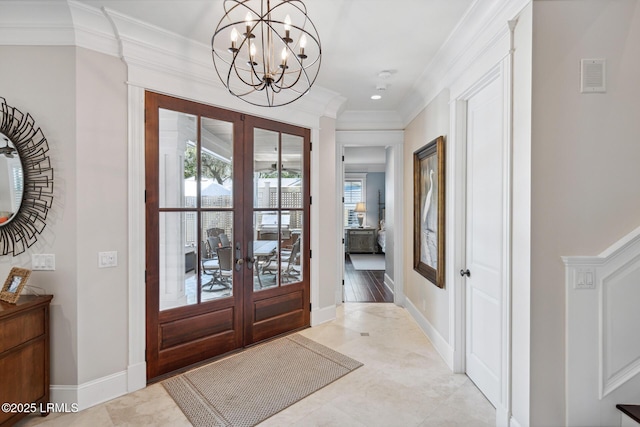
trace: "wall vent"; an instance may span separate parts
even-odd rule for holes
[[[606,92],[606,78],[605,59],[581,59],[581,93],[602,93]]]

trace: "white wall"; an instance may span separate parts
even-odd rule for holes
[[[77,155],[76,173],[78,251],[77,273],[78,277],[78,311],[79,317],[78,334],[78,380],[80,384],[127,370],[127,267],[127,94],[125,65],[117,58],[78,48],[76,57]],[[114,268],[98,268],[98,255],[99,251],[118,251],[118,266]]]
[[[397,200],[394,188],[395,180],[404,178],[396,175],[395,166],[394,150],[390,147],[386,148],[385,176],[388,178],[385,181],[385,262],[386,266],[385,275],[385,281],[393,290],[395,278],[395,268],[394,264],[395,260],[394,254],[395,242],[395,213],[393,208]]]
[[[381,213],[380,209],[384,208],[385,198],[385,172],[368,172],[366,180],[366,198],[365,202],[367,211],[366,214],[366,226],[377,229],[379,226],[379,217]],[[383,205],[378,205],[380,201]]]
[[[2,95],[10,105],[31,114],[47,139],[50,149],[49,153],[54,171],[54,202],[47,219],[47,225],[34,246],[16,258],[9,255],[0,257],[0,277],[6,277],[13,266],[31,268],[31,254],[46,253],[55,255],[56,271],[33,271],[27,285],[39,288],[48,294],[54,295],[51,306],[51,383],[59,385],[78,384],[78,327],[79,323],[78,304],[78,240],[89,236],[79,236],[77,226],[79,213],[76,187],[77,179],[76,124],[75,47],[24,47],[0,46],[0,54],[4,63],[13,65],[0,68]]]
[[[405,128],[404,153],[403,188],[405,189],[404,198],[404,216],[403,221],[406,225],[404,232],[404,258],[403,262],[404,276],[404,292],[406,297],[426,320],[434,333],[438,335],[435,341],[443,341],[451,345],[449,338],[449,286],[442,289],[438,288],[413,269],[413,153],[440,135],[447,135],[449,131],[449,90],[444,90]],[[452,268],[449,262],[447,269]],[[430,336],[433,342],[435,337]]]
[[[0,47],[3,58],[20,66],[3,68],[2,79],[13,83],[3,88],[3,94],[10,104],[32,114],[48,140],[54,173],[54,203],[43,234],[33,248],[15,258],[8,256],[0,259],[0,275],[12,266],[31,267],[31,253],[53,253],[56,257],[56,270],[51,272],[33,271],[29,284],[54,295],[51,311],[51,381],[54,399],[68,399],[77,403],[77,386],[110,375],[121,373],[127,369],[127,268],[126,233],[127,217],[126,158],[127,136],[125,68],[119,59],[80,48],[64,47],[6,47]],[[98,251],[118,250],[119,265],[115,268],[97,269]]]
[[[640,124],[640,85],[636,84],[640,71],[640,3],[636,0],[619,0],[615,1],[587,0],[582,1],[559,0],[555,1],[534,1],[533,7],[532,189],[531,302],[531,426],[565,425],[565,299],[563,255],[595,255],[640,225],[640,171],[638,167]],[[605,58],[607,62],[607,94],[583,94],[579,93],[580,63],[581,58]]]
[[[342,182],[336,171],[336,161],[335,118],[321,117],[320,122],[319,141],[314,146],[314,158],[317,159],[312,168],[312,185],[314,185],[312,214],[317,220],[317,228],[313,230],[312,239],[316,244],[313,258],[312,273],[317,274],[315,282],[317,286],[319,310],[330,310],[327,314],[331,314],[331,309],[335,317],[335,307],[338,296],[335,289],[339,289],[341,274],[340,267],[342,254],[337,254],[335,250],[337,243],[341,238],[341,225],[336,214],[337,210],[336,189],[340,187]],[[320,321],[329,320],[334,317],[319,316],[312,319],[315,325]]]

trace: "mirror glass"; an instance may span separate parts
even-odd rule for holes
[[[13,142],[4,134],[0,132],[0,227],[9,223],[16,215],[20,208],[22,201],[24,186],[24,182],[22,165],[16,148]]]

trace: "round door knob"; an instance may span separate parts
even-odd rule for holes
[[[240,259],[237,259],[236,263],[239,265],[242,265],[244,263],[244,259],[242,258],[238,258]]]
[[[470,277],[470,272],[467,268],[466,270],[460,270],[460,275],[464,277],[465,276]]]

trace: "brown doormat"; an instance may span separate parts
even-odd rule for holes
[[[237,354],[165,380],[162,384],[194,426],[253,426],[275,414],[359,367],[361,363],[298,334],[294,334],[246,350]]]

